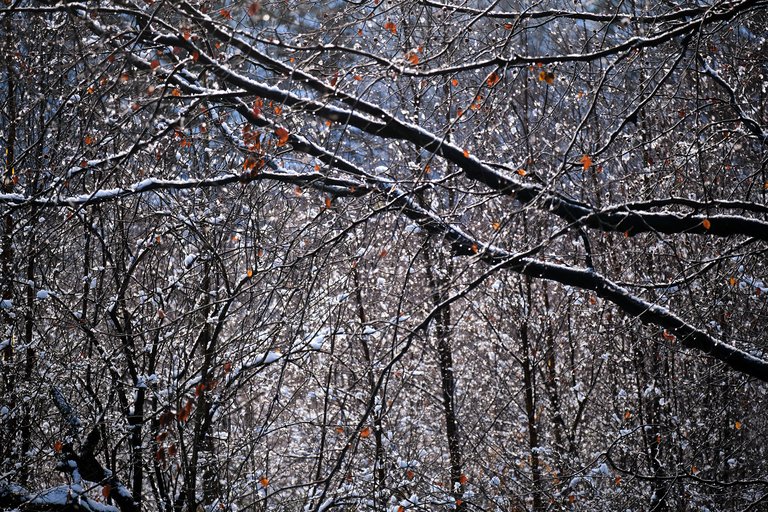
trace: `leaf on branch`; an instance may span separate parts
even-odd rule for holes
[[[274,134],[278,139],[277,146],[281,146],[285,145],[288,141],[290,134],[288,130],[283,127],[276,128]]]
[[[707,230],[709,230],[711,227],[711,223],[709,219],[704,219],[702,222],[703,227]]]
[[[254,101],[251,112],[257,117],[261,115],[263,106],[263,99],[259,97],[257,97]]]
[[[54,447],[54,452],[57,453],[61,453],[63,446],[63,445],[62,441],[58,440],[56,440],[53,447]]]
[[[544,81],[546,84],[551,85],[553,84],[555,79],[555,75],[553,72],[541,70],[538,77],[540,81]]]
[[[580,158],[580,163],[582,164],[583,168],[584,171],[588,170],[591,166],[593,162],[592,158],[589,155],[585,154]]]
[[[737,430],[740,430],[742,428],[742,424],[741,422],[737,420],[734,424],[734,428]]]
[[[247,8],[246,12],[249,17],[253,17],[254,16],[260,12],[261,8],[260,2],[256,1],[250,4]]]
[[[493,71],[486,79],[486,82],[487,86],[491,88],[495,86],[501,79],[500,75],[497,71]]]
[[[160,61],[157,59],[153,59],[150,64],[150,68],[154,70],[160,67]]]
[[[360,433],[360,437],[364,439],[369,438],[371,434],[371,428],[369,427],[365,427]]]
[[[384,25],[384,29],[391,32],[392,34],[396,34],[397,33],[397,29],[396,24],[391,21],[387,21]]]
[[[409,51],[406,55],[405,57],[408,62],[412,65],[415,66],[419,64],[419,58],[417,54],[413,51]]]

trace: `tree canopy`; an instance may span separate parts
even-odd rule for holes
[[[162,0],[91,2],[6,0],[0,10],[0,140],[4,150],[1,212],[0,508],[35,510],[197,510],[759,510],[768,500],[766,389],[768,378],[768,94],[768,2],[757,0],[697,2],[459,0],[264,1]]]

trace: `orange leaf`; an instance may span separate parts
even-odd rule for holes
[[[691,473],[694,474],[698,473],[699,471],[699,469],[694,465],[692,465],[691,469]]]
[[[413,470],[409,469],[406,472],[406,476],[408,480],[412,480],[415,476],[415,472]]]
[[[497,71],[493,71],[486,79],[486,84],[490,87],[494,87],[501,79],[501,78]]]
[[[742,427],[742,423],[740,421],[736,421],[734,424],[734,428],[737,430],[740,430]]]
[[[414,66],[419,64],[419,58],[417,54],[411,51],[406,54],[406,59],[410,64],[414,65]]]
[[[160,63],[158,59],[153,59],[150,64],[150,68],[154,70],[160,66]]]
[[[110,494],[111,490],[111,486],[108,484],[107,484],[102,487],[102,491],[101,492],[103,497],[108,498]]]
[[[94,140],[92,136],[90,135],[86,135],[84,139],[84,141],[86,145],[90,145],[92,144]]]
[[[259,481],[259,482],[262,486],[266,488],[269,484],[269,479],[265,477],[262,477]]]
[[[513,24],[511,23],[506,23],[505,22],[504,27],[507,30],[511,30],[513,28]]]
[[[278,139],[277,146],[281,146],[287,143],[290,134],[288,130],[282,127],[278,127],[274,132]]]
[[[282,107],[279,105],[275,105],[273,109],[275,115],[280,115],[282,112]]]
[[[330,209],[332,205],[332,201],[330,197],[325,197],[324,202],[326,208],[329,209]]]
[[[632,413],[628,410],[626,410],[624,414],[624,419],[625,421],[630,419],[632,417]]]
[[[521,176],[524,176],[528,173],[525,171],[526,170],[521,168],[516,171],[517,174]]]
[[[229,10],[225,9],[221,9],[219,12],[219,13],[222,17],[226,19],[230,19],[232,18],[231,13]]]
[[[538,77],[539,81],[543,81],[548,84],[551,85],[554,83],[555,75],[553,72],[542,70],[541,72],[540,70]]]
[[[247,278],[252,278],[253,276],[253,270],[250,268],[248,268],[246,274]]]
[[[251,112],[256,116],[260,116],[262,111],[263,104],[263,100],[262,99],[257,97],[255,100]]]
[[[360,75],[354,75],[353,78],[356,81],[362,81],[363,77]]]
[[[702,222],[703,227],[708,230],[711,228],[711,223],[709,219],[704,219]]]
[[[193,51],[192,56],[193,62],[198,62],[200,55],[198,51]]]
[[[471,247],[472,252],[476,254],[480,251],[479,250],[477,243],[473,243]]]
[[[174,88],[171,93],[173,97],[179,97],[181,96],[181,92],[178,88]]]
[[[615,485],[617,486],[621,485],[621,476],[618,476],[618,474],[615,478]]]
[[[396,24],[390,21],[388,21],[384,24],[384,28],[389,31],[393,34],[396,34],[397,30]]]
[[[462,474],[461,474],[459,478],[459,482],[461,485],[465,485],[468,481],[468,477],[466,475]]]
[[[501,225],[498,221],[494,221],[492,224],[492,226],[493,230],[497,231],[500,229]]]
[[[405,510],[406,510],[404,506],[400,505],[401,506],[398,506],[397,512],[405,512]]]
[[[730,277],[729,282],[729,283],[731,286],[735,286],[737,283],[737,281],[735,277]]]
[[[593,162],[591,157],[589,155],[585,154],[580,158],[580,163],[582,164],[583,168],[583,170],[588,170],[591,166]]]
[[[468,150],[464,148],[463,155],[465,158],[469,158],[470,154]]]
[[[301,197],[303,193],[303,190],[298,186],[297,185],[294,189],[294,195],[297,197]]]
[[[369,438],[371,434],[371,430],[370,427],[365,427],[360,433],[360,437],[366,439],[364,438]]]
[[[54,449],[55,453],[61,453],[63,446],[63,445],[62,441],[58,440],[54,442]]]
[[[458,79],[454,78],[451,80],[451,84],[455,87],[458,86],[459,82]]]

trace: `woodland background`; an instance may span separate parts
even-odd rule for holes
[[[768,338],[768,90],[767,2],[762,0],[668,1],[611,0],[538,2],[459,0],[302,1],[126,0],[103,2],[5,0],[0,7],[0,142],[3,148],[0,243],[0,508],[7,510],[320,511],[766,510],[768,506]]]

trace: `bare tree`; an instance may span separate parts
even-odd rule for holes
[[[755,0],[653,5],[631,2],[568,3],[395,1],[313,3],[302,1],[52,3],[20,0],[2,6],[2,167],[2,363],[0,507],[36,510],[112,507],[122,510],[408,510],[415,509],[506,510],[627,509],[759,509],[768,497],[764,448],[754,442],[766,433],[765,413],[768,208],[765,1]]]

